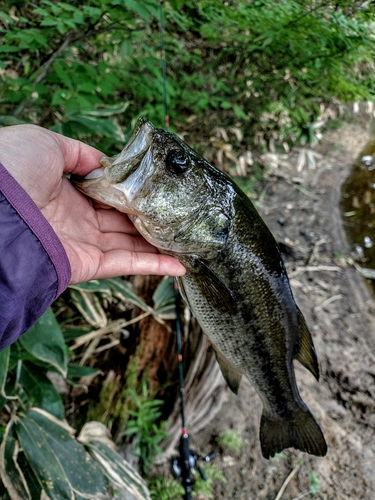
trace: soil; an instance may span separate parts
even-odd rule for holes
[[[215,479],[213,487],[213,498],[246,500],[265,499],[327,499],[331,500],[375,499],[375,304],[369,288],[353,265],[352,252],[346,239],[339,207],[340,188],[354,162],[369,139],[368,125],[353,122],[326,133],[314,151],[316,166],[301,165],[301,150],[293,150],[287,155],[267,154],[263,159],[268,164],[266,180],[261,192],[253,200],[258,210],[285,251],[284,258],[295,298],[311,330],[320,363],[321,376],[319,383],[299,363],[294,364],[300,393],[323,429],[329,448],[326,457],[319,458],[290,449],[268,461],[262,457],[258,438],[261,407],[259,398],[249,383],[243,378],[238,397],[227,391],[226,400],[216,417],[198,433],[191,427],[191,447],[203,456],[215,449],[218,455],[214,465],[225,475],[226,483]],[[218,434],[229,429],[236,430],[244,445],[237,451],[221,444]],[[196,500],[207,498],[199,495]]]

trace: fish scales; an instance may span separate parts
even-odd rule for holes
[[[104,167],[82,179],[72,179],[76,186],[85,194],[127,213],[141,234],[162,252],[172,255],[181,261],[187,269],[186,274],[178,279],[181,293],[205,333],[213,344],[221,370],[230,388],[237,393],[242,375],[250,380],[262,400],[263,408],[260,424],[260,440],[263,456],[268,458],[290,446],[319,456],[326,455],[327,446],[320,428],[299,394],[292,360],[297,359],[318,378],[319,370],[313,343],[304,319],[294,300],[280,252],[272,235],[247,196],[223,173],[219,171],[196,153],[175,135],[156,128],[145,118],[141,117],[125,149],[114,158],[105,158],[102,163]]]
[[[190,306],[203,329],[220,353],[228,359],[232,365],[246,375],[256,386],[260,394],[267,393],[267,397],[263,403],[271,407],[279,407],[276,413],[286,412],[288,406],[285,401],[294,401],[293,388],[288,384],[290,376],[287,363],[276,363],[282,352],[285,359],[288,355],[291,362],[294,345],[298,338],[285,338],[285,332],[288,327],[289,317],[284,312],[288,306],[293,311],[293,299],[288,287],[285,291],[284,289],[287,284],[285,271],[279,254],[272,264],[272,272],[266,272],[266,265],[257,255],[257,249],[251,232],[238,231],[242,224],[241,215],[246,211],[238,211],[226,247],[210,265],[211,269],[231,290],[239,310],[234,314],[230,311],[226,312],[210,306],[199,289],[199,276],[193,273],[180,279]],[[298,332],[297,317],[294,317],[294,331]],[[272,338],[264,335],[263,331],[274,332]],[[289,398],[281,398],[287,390]],[[249,293],[249,290],[256,290],[256,294]],[[266,234],[270,241],[273,236]],[[281,329],[279,323],[284,323]],[[279,294],[280,300],[276,299]]]

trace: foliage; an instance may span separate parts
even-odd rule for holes
[[[139,359],[139,355],[143,347],[141,343],[137,348],[135,354],[130,359],[127,364],[125,373],[122,382],[122,388],[118,380],[114,377],[113,371],[109,372],[102,385],[99,396],[99,401],[94,400],[90,401],[87,419],[100,421],[109,427],[116,442],[123,431],[129,416],[129,410],[134,406],[133,402],[132,391],[136,391],[139,385],[138,379]]]
[[[176,480],[172,478],[159,477],[155,477],[148,481],[148,485],[150,492],[152,500],[179,500],[184,497],[185,491],[182,485]]]
[[[143,382],[140,395],[130,388],[128,390],[133,402],[135,409],[127,411],[130,417],[127,423],[127,426],[124,435],[135,437],[135,446],[134,450],[139,460],[139,464],[141,472],[147,472],[150,466],[153,465],[155,456],[163,451],[159,447],[160,442],[168,436],[165,432],[165,423],[158,424],[162,413],[161,408],[163,404],[162,400],[155,399],[150,395],[146,382]]]
[[[311,494],[315,494],[319,493],[321,485],[321,481],[315,471],[312,471],[309,476],[309,483],[310,483],[309,487],[309,491]]]
[[[173,278],[165,277],[156,289],[153,298],[153,307],[148,306],[142,299],[134,294],[127,283],[120,279],[100,280],[100,290],[97,284],[94,288],[90,281],[91,291],[88,296],[80,297],[80,302],[74,303],[87,320],[91,321],[93,325],[100,327],[103,315],[105,316],[103,300],[118,300],[124,303],[132,303],[146,312],[138,317],[139,319],[147,314],[151,314],[160,322],[169,319],[174,319],[175,315]],[[109,372],[102,385],[98,399],[90,401],[87,419],[92,420],[97,420],[104,423],[109,427],[116,442],[129,416],[129,410],[134,408],[133,391],[143,393],[138,380],[139,362],[144,346],[141,342],[136,348],[135,353],[129,357],[120,384],[113,372]],[[109,284],[111,290],[109,294],[103,295],[103,287]],[[89,289],[87,284],[73,286],[78,290]],[[93,311],[96,306],[97,313],[87,315],[87,311]],[[131,323],[134,319],[122,324]]]
[[[165,279],[156,294],[161,300],[155,302],[155,308],[150,307],[132,291],[128,283],[120,279],[109,279],[72,286],[66,294],[72,298],[72,306],[65,305],[65,315],[60,308],[57,318],[65,318],[60,327],[52,310],[48,310],[17,342],[0,353],[0,409],[2,413],[2,421],[7,423],[1,436],[0,457],[0,475],[3,484],[0,488],[0,497],[15,499],[39,498],[42,488],[51,499],[80,498],[107,498],[113,487],[137,491],[133,497],[140,499],[149,498],[146,487],[140,478],[123,459],[105,444],[89,439],[80,442],[75,439],[73,429],[64,423],[65,415],[64,400],[53,381],[57,377],[65,383],[79,386],[80,378],[98,376],[98,369],[73,363],[75,346],[85,344],[89,350],[100,332],[100,341],[120,324],[108,322],[104,309],[104,302],[116,301],[135,305],[162,321],[161,317],[165,311],[165,301],[168,296]],[[132,425],[137,427],[137,433],[150,431],[150,439],[140,438],[141,455],[146,465],[157,449],[157,439],[165,435],[159,430],[156,434],[153,420],[159,416],[157,409],[161,405],[158,400],[143,404],[146,393],[142,392],[142,400],[131,394],[137,410],[132,416],[138,416]],[[78,308],[96,330],[88,331],[82,318],[77,318],[73,308]],[[135,369],[130,362],[128,382],[136,385]],[[85,478],[87,474],[92,475],[92,479]],[[128,323],[122,320],[120,326]]]
[[[370,2],[339,0],[269,0],[252,2],[208,0],[171,0],[163,3],[168,80],[167,85],[172,123],[179,127],[199,129],[208,138],[214,126],[229,127],[236,125],[244,132],[243,141],[261,144],[270,139],[281,141],[312,140],[317,131],[316,123],[328,105],[338,99],[343,101],[374,99],[374,41],[373,8]],[[159,0],[87,0],[83,3],[40,0],[33,2],[6,0],[0,14],[2,40],[0,68],[0,123],[32,122],[95,144],[107,153],[121,147],[137,115],[144,113],[159,126],[163,123],[162,88],[160,63]]]
[[[51,372],[73,383],[82,376],[95,375],[98,371],[92,368],[75,365],[68,363],[67,349],[62,332],[52,311],[48,310],[31,329],[27,332],[13,345],[0,353],[0,378],[1,406],[5,417],[8,412],[7,424],[3,431],[0,449],[0,476],[2,481],[3,495],[7,492],[11,500],[39,498],[42,489],[51,500],[94,498],[110,498],[112,485],[117,485],[112,472],[114,468],[118,471],[115,477],[122,487],[132,489],[136,482],[138,490],[136,497],[140,500],[149,498],[148,490],[140,478],[122,458],[104,444],[99,446],[89,440],[82,444],[74,438],[74,430],[64,422],[65,413],[62,397],[48,376]],[[131,483],[127,484],[127,476],[132,477]],[[32,408],[36,404],[40,408]]]
[[[227,429],[229,430],[224,431],[219,434],[219,441],[222,446],[226,447],[235,451],[239,451],[245,444],[243,440],[237,431],[231,429]]]
[[[215,480],[225,483],[228,481],[223,474],[218,469],[214,463],[204,464],[202,468],[204,472],[205,480],[198,476],[193,486],[194,493],[204,495],[205,498],[210,499],[215,499],[212,491],[213,484]]]
[[[184,497],[185,491],[181,484],[178,480],[161,476],[155,476],[148,481],[148,485],[150,490],[151,498],[156,500],[179,500]],[[228,481],[223,474],[219,471],[215,464],[209,463],[211,464],[205,464],[202,469],[205,477],[204,479],[199,476],[193,477],[193,498],[201,498],[212,499],[214,498],[212,489],[215,480],[225,483]]]
[[[223,137],[229,130],[235,147],[246,150],[248,144],[263,146],[269,141],[287,142],[312,141],[326,118],[325,109],[337,101],[374,99],[374,74],[375,46],[372,2],[340,0],[255,0],[251,2],[211,0],[170,0],[163,2],[167,67],[167,86],[171,119],[175,129],[194,132],[193,141],[222,147],[212,141],[212,135],[220,129]],[[109,154],[120,149],[139,114],[144,113],[159,127],[163,122],[162,83],[160,63],[159,0],[88,0],[81,2],[5,0],[0,9],[0,125],[34,123],[92,144]],[[159,321],[172,318],[174,311],[170,280],[165,280],[156,294],[152,308],[136,296],[124,280],[112,279],[73,286],[57,304],[59,325],[50,311],[12,347],[0,353],[0,404],[6,423],[1,448],[3,457],[13,457],[3,464],[2,475],[4,485],[14,484],[18,492],[8,489],[11,498],[22,497],[26,488],[38,492],[50,483],[27,454],[33,445],[22,430],[35,425],[35,415],[62,428],[65,415],[64,400],[51,381],[51,373],[76,386],[83,375],[94,377],[98,370],[83,365],[99,349],[109,349],[126,335],[128,326],[149,313]],[[133,388],[135,406],[127,433],[133,432],[138,438],[138,450],[143,470],[151,462],[162,432],[156,424],[161,406],[146,393],[137,394]],[[107,306],[122,302],[140,308],[143,313],[137,318],[112,320]],[[65,428],[63,442],[83,454],[72,434]],[[97,450],[96,459],[101,464],[112,459]],[[76,351],[85,346],[79,365],[73,363]],[[59,442],[62,452],[66,444]]]

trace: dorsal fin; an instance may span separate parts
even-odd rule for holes
[[[229,387],[233,393],[237,394],[239,387],[242,375],[242,373],[235,368],[215,349],[216,357],[220,367],[222,373]]]
[[[312,373],[317,380],[319,380],[319,367],[316,352],[313,343],[310,331],[309,331],[302,313],[297,305],[298,322],[299,326],[300,339],[299,346],[299,350],[294,357],[307,369]]]

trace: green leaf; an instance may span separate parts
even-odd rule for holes
[[[94,439],[85,443],[87,449],[91,455],[100,465],[103,472],[106,476],[116,488],[127,491],[133,496],[134,500],[148,500],[151,498],[146,483],[130,464],[123,459],[120,455],[100,441]]]
[[[5,21],[11,25],[15,24],[14,23],[14,20],[9,15],[2,11],[0,11],[0,19],[1,19]]]
[[[127,109],[130,104],[130,102],[124,102],[123,104],[119,104],[113,105],[103,106],[95,110],[89,111],[82,113],[86,116],[101,117],[116,115],[117,114],[121,114]]]
[[[150,20],[150,13],[146,6],[144,2],[139,2],[135,0],[126,0],[124,3],[128,9],[133,11],[134,12],[147,22],[151,21]]]
[[[25,333],[18,340],[24,349],[38,359],[50,365],[58,371],[65,377],[67,369],[67,359],[64,338],[59,325],[50,307],[43,316]]]
[[[90,332],[92,329],[91,325],[83,324],[85,325],[80,325],[76,326],[74,325],[62,326],[62,329],[65,341],[67,342]],[[68,370],[69,368],[69,363],[68,365]]]
[[[93,7],[88,5],[84,5],[82,6],[84,15],[88,16],[89,17],[95,17],[99,18],[101,16],[102,12],[102,10],[96,7]]]
[[[7,348],[0,352],[0,395],[5,398],[7,397],[5,393],[5,386],[7,379],[9,363],[10,355],[10,347],[7,347]]]
[[[46,18],[42,20],[40,24],[42,26],[56,26],[60,23],[58,21],[52,18]]]
[[[0,116],[0,124],[3,125],[7,126],[10,125],[15,125],[27,123],[25,121],[13,116]]]
[[[76,495],[86,499],[100,500],[108,498],[108,483],[100,468],[87,452],[84,447],[73,438],[71,428],[40,409],[34,408],[20,415],[16,427],[16,433],[25,455],[33,471],[50,500],[74,500]]]
[[[74,304],[87,322],[91,325],[100,328],[107,326],[107,317],[98,297],[93,293],[87,292],[79,289],[75,289],[71,288],[70,293],[72,300]]]
[[[13,420],[10,420],[6,427],[0,448],[0,477],[12,500],[32,500],[26,479],[17,461],[17,457],[19,452],[19,445],[14,432],[15,425]]]
[[[114,296],[121,300],[126,301],[133,303],[138,306],[142,310],[151,314],[154,314],[154,310],[149,306],[137,295],[132,291],[129,285],[125,281],[120,278],[111,278],[107,280],[111,287]]]
[[[23,452],[18,454],[17,461],[22,472],[25,477],[30,493],[32,499],[40,499],[41,497],[42,489],[25,456]]]
[[[72,80],[73,75],[69,70],[69,66],[63,61],[58,61],[54,66],[54,70],[57,76],[61,83],[62,83],[71,90],[75,89],[74,88],[74,83]],[[55,95],[61,97],[59,98],[64,98],[64,89],[58,89]],[[65,100],[66,98],[66,90],[65,92]]]
[[[224,109],[231,109],[233,104],[228,101],[222,101],[221,103],[221,107]]]
[[[90,292],[94,293],[95,292],[99,292],[103,295],[107,297],[111,297],[112,293],[111,288],[107,280],[94,280],[78,284],[69,285],[69,288],[80,291]]]
[[[246,120],[248,118],[246,114],[238,105],[234,105],[233,109],[234,113],[238,118]]]
[[[15,52],[19,52],[19,47],[16,46],[6,45],[7,44],[0,46],[0,53],[3,52],[7,53]]]
[[[176,319],[175,295],[174,286],[174,281],[172,277],[165,277],[158,286],[155,291],[153,295],[154,309],[156,313],[160,318],[165,319]]]
[[[76,122],[81,124],[88,128],[92,132],[116,139],[120,142],[125,142],[125,137],[123,133],[118,124],[113,121],[96,118],[92,116],[76,115],[69,115],[68,119],[72,122]],[[83,96],[80,96],[80,99],[83,99]]]
[[[24,362],[22,365],[20,376],[20,382],[31,400],[33,406],[39,406],[59,419],[63,420],[65,415],[64,406],[60,395],[50,380],[40,368],[30,363]]]
[[[121,57],[123,58],[128,57],[132,57],[133,53],[133,45],[131,41],[132,40],[126,39],[121,43],[119,52]]]
[[[92,377],[96,375],[101,373],[101,371],[97,369],[91,367],[78,365],[69,363],[68,366],[67,380],[75,379],[83,377]]]

